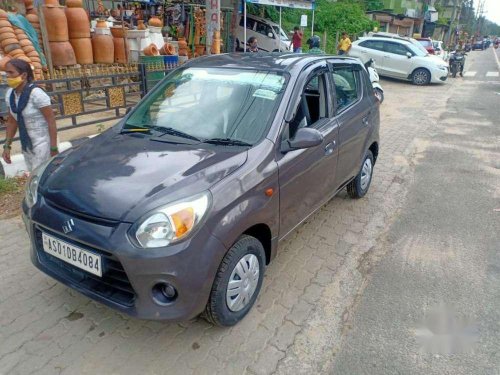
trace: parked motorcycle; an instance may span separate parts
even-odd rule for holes
[[[367,69],[374,92],[374,94],[378,101],[379,101],[381,105],[384,99],[384,92],[379,82],[379,76],[374,66],[376,64],[375,63],[373,59],[369,59],[365,64],[365,68]]]
[[[458,51],[453,51],[450,56],[449,60],[450,72],[453,78],[455,78],[458,72],[459,73],[460,71],[461,77],[465,64],[465,56],[468,55],[464,52]]]

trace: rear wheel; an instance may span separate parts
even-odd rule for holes
[[[265,269],[265,252],[263,246],[260,241],[253,237],[244,234],[231,248],[225,256],[220,264],[204,314],[205,319],[216,325],[223,326],[232,326],[239,322],[250,310],[255,302],[261,288]]]
[[[371,183],[373,171],[374,162],[374,158],[372,153],[369,149],[366,154],[360,171],[353,181],[352,181],[347,185],[347,189],[348,195],[352,198],[362,198],[367,193]]]
[[[453,78],[456,78],[457,72],[457,68],[456,64],[453,63],[450,69],[451,70],[451,74]]]
[[[412,76],[412,80],[413,84],[418,85],[428,85],[431,79],[431,75],[429,71],[427,69],[423,68],[418,68],[413,72]]]

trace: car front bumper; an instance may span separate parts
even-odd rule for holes
[[[42,199],[31,211],[23,203],[23,220],[31,240],[31,260],[36,267],[51,277],[93,299],[129,315],[144,319],[183,321],[196,317],[203,311],[208,300],[215,275],[222,259],[227,250],[223,244],[203,227],[190,239],[168,247],[157,249],[141,249],[134,246],[128,238],[131,223],[119,223],[112,225],[99,219],[90,220],[48,204]],[[60,240],[101,256],[103,273],[102,277],[90,274],[45,252],[42,243],[42,231]],[[169,285],[175,288],[175,298],[167,299],[160,292],[159,285]],[[63,224],[70,219],[74,220],[73,231],[67,234],[63,234]]]
[[[431,70],[431,83],[443,83],[447,80],[449,72],[449,69],[444,70],[436,68],[432,69]]]

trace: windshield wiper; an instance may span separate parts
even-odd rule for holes
[[[207,139],[202,142],[207,143],[222,145],[224,145],[233,146],[231,145],[238,146],[254,146],[251,144],[237,139],[225,138],[210,138],[212,139]]]
[[[151,128],[162,133],[172,135],[183,138],[190,139],[195,141],[202,142],[202,140],[194,136],[189,134],[169,127],[153,126]]]

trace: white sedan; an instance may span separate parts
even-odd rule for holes
[[[359,58],[365,64],[371,57],[376,63],[378,75],[410,81],[417,85],[425,85],[431,83],[441,83],[445,82],[448,76],[448,65],[442,58],[428,54],[423,48],[420,48],[409,40],[383,37],[367,37],[354,41],[348,55]]]

